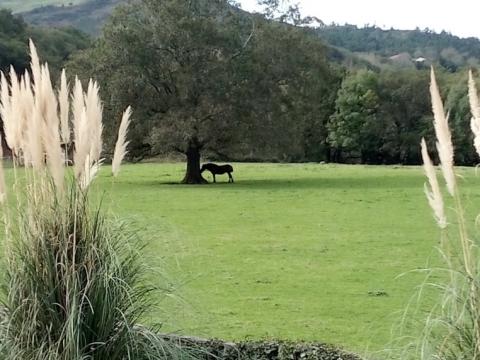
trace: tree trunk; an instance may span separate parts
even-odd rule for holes
[[[205,184],[209,182],[203,178],[200,172],[200,147],[194,144],[190,144],[188,148],[186,153],[187,159],[187,167],[185,176],[181,183],[185,184]]]

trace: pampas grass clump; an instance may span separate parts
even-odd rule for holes
[[[136,244],[128,228],[106,219],[100,208],[89,202],[89,187],[101,165],[102,135],[102,105],[98,95],[98,85],[91,80],[85,93],[78,78],[70,95],[65,73],[62,73],[59,93],[53,89],[47,65],[40,64],[35,48],[31,42],[31,72],[18,78],[13,69],[8,77],[1,73],[0,106],[7,142],[13,153],[14,179],[13,192],[7,192],[2,170],[0,166],[0,201],[4,207],[6,234],[5,248],[6,253],[5,278],[3,285],[3,306],[0,324],[0,358],[24,360],[137,359],[170,359],[183,356],[173,347],[168,347],[154,332],[137,324],[152,304],[150,295],[154,289],[143,281],[145,269],[141,262]],[[75,141],[74,165],[73,174],[66,166],[65,145],[71,138]],[[126,136],[126,129],[122,129],[122,137]],[[116,158],[116,167],[122,161]],[[130,118],[129,108],[125,117]]]
[[[447,115],[445,114],[442,101],[432,67],[431,76],[431,93],[437,149],[447,202],[452,205],[452,210],[448,214],[448,222],[444,204],[444,200],[435,169],[429,157],[425,140],[422,139],[421,146],[425,172],[428,180],[426,187],[427,199],[433,211],[435,219],[441,231],[441,241],[438,249],[444,265],[434,269],[426,269],[429,275],[420,289],[420,293],[426,292],[425,285],[440,294],[439,301],[427,315],[422,334],[414,339],[404,352],[397,352],[392,358],[403,359],[480,360],[480,244],[473,234],[478,230],[470,228],[459,191],[453,160],[453,148]],[[469,96],[472,115],[471,127],[475,136],[475,148],[480,156],[480,103],[471,71],[469,81]]]

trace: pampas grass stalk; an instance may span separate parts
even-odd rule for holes
[[[4,119],[4,126],[6,141],[7,143],[14,153],[18,153],[19,149],[19,139],[18,137],[19,131],[18,129],[20,121],[19,117],[20,113],[19,111],[15,111],[15,109],[21,109],[22,106],[20,92],[20,86],[18,78],[16,73],[13,67],[10,67],[10,90],[11,94],[10,99],[10,111],[9,116]]]
[[[3,164],[3,149],[2,138],[0,135],[0,204],[4,204],[6,200],[6,187],[4,171]]]
[[[70,141],[70,137],[69,114],[70,110],[69,95],[69,89],[67,81],[65,68],[63,69],[61,75],[60,89],[58,94],[60,110],[61,137],[63,144],[67,145]]]
[[[92,165],[99,162],[102,150],[102,136],[103,130],[102,117],[103,107],[100,100],[98,84],[94,81],[90,80],[88,85],[87,92],[85,96],[85,105],[87,116],[90,139],[89,143],[90,145],[89,149],[90,161]]]
[[[424,165],[424,170],[430,186],[430,189],[425,183],[425,193],[427,197],[429,203],[433,211],[438,225],[441,229],[445,229],[447,226],[447,220],[444,207],[443,198],[441,193],[434,166],[428,154],[426,143],[422,137],[421,146],[421,152]]]
[[[130,126],[132,111],[130,105],[123,114],[118,133],[118,136],[115,148],[114,153],[112,164],[112,173],[114,177],[118,176],[120,170],[120,166],[124,158],[127,153],[127,147],[129,142],[126,140],[129,124]]]
[[[74,160],[75,175],[77,179],[80,179],[84,171],[85,163],[88,152],[88,124],[87,120],[83,89],[80,81],[76,76],[72,99],[73,120],[74,134],[74,139],[75,149],[73,158]]]
[[[477,88],[473,76],[471,69],[469,72],[468,89],[468,94],[471,112],[472,114],[471,123],[471,129],[474,135],[474,146],[477,153],[480,157],[480,102],[478,96]]]
[[[480,256],[478,243],[470,238],[464,209],[457,183],[455,181],[455,171],[453,161],[453,147],[450,133],[434,72],[432,68],[431,77],[431,86],[432,106],[434,117],[434,124],[441,169],[446,183],[446,189],[453,199],[452,223],[447,223],[443,203],[441,199],[441,189],[436,179],[434,166],[427,152],[426,142],[422,140],[421,144],[424,167],[430,186],[426,192],[429,203],[434,211],[436,220],[442,231],[442,239],[439,249],[440,258],[443,262],[443,267],[429,270],[429,278],[425,280],[426,284],[439,293],[439,300],[426,317],[422,335],[417,338],[417,345],[409,355],[403,354],[399,358],[403,359],[480,360],[480,273],[478,265],[480,261]],[[473,96],[476,92],[472,77],[470,77],[469,88],[473,117],[477,112],[478,99]],[[431,275],[437,275],[435,281]],[[420,292],[426,291],[421,287]]]
[[[185,359],[185,353],[174,346],[168,344],[151,330],[138,324],[152,305],[151,292],[158,290],[144,282],[145,270],[134,236],[128,228],[105,217],[99,206],[92,205],[89,196],[90,185],[100,168],[102,122],[98,85],[92,81],[85,94],[77,78],[72,95],[75,148],[75,159],[81,160],[75,167],[75,173],[81,168],[79,176],[69,176],[64,167],[61,144],[66,138],[66,128],[61,124],[70,105],[65,102],[65,94],[65,79],[62,74],[61,92],[53,91],[47,64],[40,65],[34,44],[30,42],[32,62],[32,84],[27,72],[19,81],[16,75],[10,74],[10,85],[4,75],[1,80],[0,107],[5,126],[20,126],[19,131],[12,131],[17,137],[8,144],[15,146],[14,163],[20,164],[22,155],[24,169],[14,173],[13,198],[16,203],[16,212],[8,211],[2,169],[0,166],[0,203],[4,204],[6,239],[5,244],[6,258],[5,275],[2,286],[4,307],[0,312],[0,358],[24,360],[149,359]]]
[[[456,184],[454,171],[453,168],[454,163],[453,160],[454,156],[450,130],[448,124],[448,118],[445,114],[444,108],[439,89],[437,84],[433,67],[431,69],[431,80],[430,91],[432,102],[432,108],[434,116],[434,126],[437,139],[437,148],[443,174],[449,193],[454,197]]]

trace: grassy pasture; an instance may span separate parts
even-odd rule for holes
[[[217,176],[219,183],[198,186],[172,184],[183,176],[184,164],[142,164],[124,166],[120,177],[113,182],[105,168],[94,186],[114,214],[132,223],[148,243],[144,257],[151,265],[165,269],[178,288],[175,298],[165,299],[163,310],[153,320],[166,321],[164,330],[177,331],[185,334],[228,339],[273,338],[330,342],[358,352],[379,350],[389,341],[392,325],[397,323],[407,302],[425,276],[411,272],[398,279],[398,275],[423,267],[437,255],[433,248],[438,242],[439,236],[423,192],[424,178],[420,167],[380,167],[304,164],[234,164],[235,185],[226,183],[226,176]],[[467,207],[478,210],[479,180],[472,169],[459,169],[463,176],[462,187],[469,200]],[[152,273],[152,280],[157,281],[159,276]]]
[[[83,2],[88,0],[0,0],[0,8],[6,8],[12,10],[13,13],[19,12],[28,11],[39,7],[51,5],[64,6],[76,5]]]
[[[201,186],[189,186],[170,184],[182,178],[184,164],[142,164],[125,166],[114,184],[105,170],[96,186],[101,189],[107,188],[107,199],[114,213],[132,222],[149,242],[145,257],[153,266],[166,266],[169,274],[179,286],[179,298],[166,302],[168,320],[166,329],[194,335],[234,339],[257,338],[276,338],[326,341],[359,351],[380,349],[389,341],[392,325],[398,322],[405,306],[424,276],[413,273],[399,275],[423,267],[437,255],[433,249],[439,237],[423,192],[424,178],[420,167],[379,167],[303,164],[235,164],[235,184],[220,183]],[[475,210],[474,201],[480,194],[472,169],[459,169],[464,176],[463,187],[470,200],[469,207]]]

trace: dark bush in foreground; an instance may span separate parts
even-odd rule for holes
[[[204,360],[295,360],[363,360],[357,355],[345,352],[332,346],[318,343],[298,343],[278,341],[251,341],[235,343],[218,340],[209,340],[192,337],[185,337],[165,336],[165,339],[175,342],[177,346],[188,348],[190,352],[195,353],[197,359]]]

